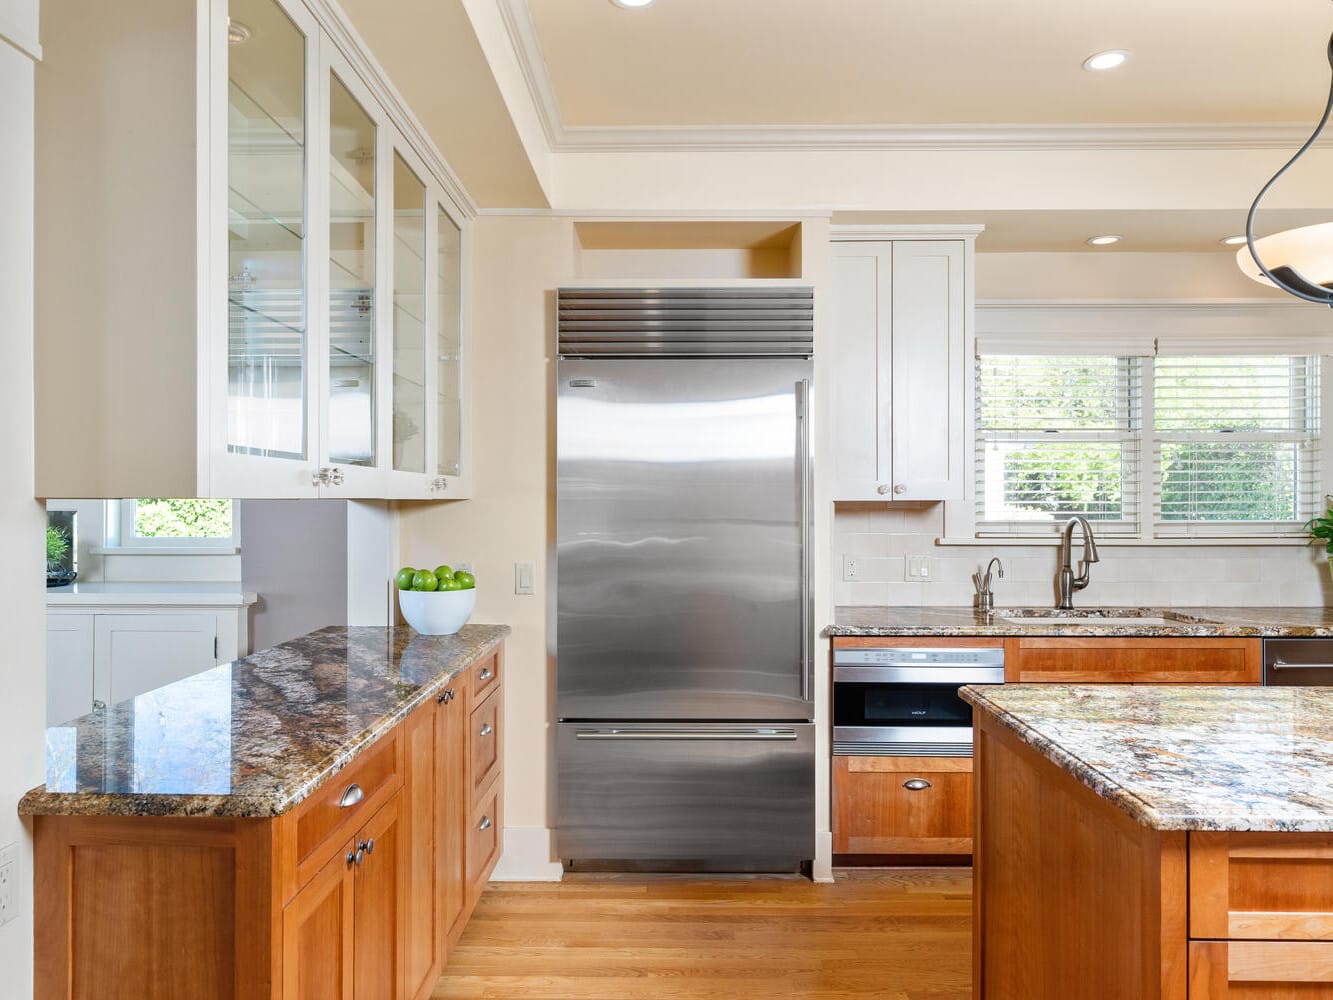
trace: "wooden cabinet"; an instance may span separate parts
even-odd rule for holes
[[[971,854],[973,844],[972,758],[934,758],[837,756],[833,757],[833,849],[836,854]]]
[[[833,381],[836,388],[831,401],[833,498],[840,501],[891,500],[937,501],[963,499],[969,490],[970,446],[967,400],[971,364],[967,344],[972,298],[971,275],[975,230],[953,239],[875,239],[853,227],[833,235]]]
[[[1007,682],[1107,683],[1167,683],[1258,684],[1262,682],[1262,639],[1211,637],[1200,638],[1020,637],[1005,640],[1005,669]]]
[[[420,1000],[431,996],[452,944],[461,933],[502,851],[503,780],[498,751],[492,765],[484,741],[499,736],[502,717],[499,650],[459,675],[289,812],[273,819],[83,816],[35,817],[36,973],[38,1000],[131,1000],[185,996],[207,1000]],[[473,718],[488,720],[494,731],[484,737],[469,726]],[[475,683],[486,693],[479,705],[470,696]]]
[[[1333,942],[1257,941],[1190,941],[1188,1000],[1333,1000]]]
[[[113,13],[51,9],[44,25],[48,43],[38,75],[37,322],[38,495],[74,497],[139,496],[304,497],[429,499],[469,495],[467,265],[473,204],[335,5],[297,0],[185,0],[170,5],[130,0]],[[132,108],[145,130],[107,128],[108,106]],[[97,198],[69,198],[96,176]],[[69,295],[70,274],[80,274],[80,295]],[[99,58],[110,48],[126,58]]]

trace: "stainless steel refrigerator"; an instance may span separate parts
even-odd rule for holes
[[[568,862],[703,870],[793,870],[814,855],[814,757],[810,572],[811,476],[812,291],[807,287],[713,289],[563,289],[558,293],[557,528],[558,854]]]

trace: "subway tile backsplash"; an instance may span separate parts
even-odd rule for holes
[[[970,606],[975,590],[970,576],[997,555],[1005,566],[1005,578],[992,580],[998,606],[1053,606],[1059,549],[1051,545],[937,546],[934,542],[944,534],[944,505],[885,505],[882,509],[865,504],[838,508],[834,515],[833,596],[836,605]],[[1333,588],[1322,550],[1315,547],[1283,545],[1102,546],[1089,587],[1075,595],[1075,606],[1321,606],[1333,602]],[[930,583],[906,580],[907,559],[912,556],[927,556],[932,566]],[[856,561],[856,580],[843,579],[846,558]]]

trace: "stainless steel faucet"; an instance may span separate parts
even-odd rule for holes
[[[998,572],[999,578],[1004,579],[1004,566],[998,557],[993,557],[987,567],[985,571],[974,574],[973,578],[977,589],[976,602],[978,609],[989,612],[993,609],[994,601],[994,595],[992,589],[992,570]]]
[[[1072,598],[1073,592],[1084,589],[1090,581],[1090,564],[1097,562],[1099,558],[1091,526],[1084,517],[1076,515],[1068,520],[1063,529],[1060,550],[1060,566],[1058,576],[1058,601],[1056,608],[1062,610],[1073,609]],[[1081,526],[1084,540],[1084,552],[1079,564],[1079,574],[1075,576],[1072,567],[1072,538],[1073,530],[1076,525]]]

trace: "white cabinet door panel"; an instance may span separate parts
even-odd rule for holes
[[[95,658],[98,665],[97,676],[98,696],[111,705],[212,667],[217,633],[216,617],[212,614],[138,614],[97,615],[95,626]]]
[[[834,246],[833,275],[833,327],[837,341],[832,356],[832,395],[834,495],[837,500],[887,499],[891,459],[890,364],[891,347],[887,323],[881,322],[892,296],[892,262],[890,244],[848,243]]]
[[[47,726],[58,725],[88,713],[93,709],[94,689],[94,616],[90,614],[48,615],[47,634]]]

